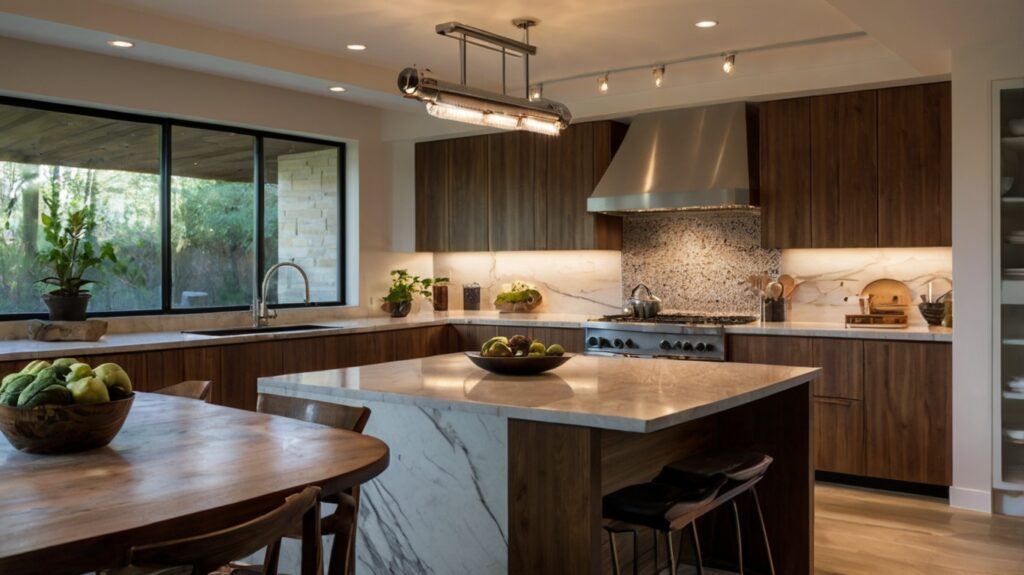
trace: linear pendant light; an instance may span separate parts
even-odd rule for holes
[[[566,105],[539,97],[531,98],[529,76],[529,56],[536,54],[536,48],[528,44],[528,30],[538,22],[528,19],[517,19],[512,22],[527,33],[527,42],[521,42],[455,22],[436,25],[437,34],[454,37],[460,44],[460,83],[456,84],[429,77],[414,67],[406,68],[399,74],[398,85],[404,97],[416,99],[424,103],[428,114],[443,119],[507,130],[521,130],[556,136],[570,124],[572,116]],[[466,82],[466,50],[468,44],[502,52],[502,93],[496,93],[468,86]],[[520,56],[524,59],[526,98],[509,96],[505,91],[505,59],[507,55]]]

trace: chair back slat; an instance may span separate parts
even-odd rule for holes
[[[362,433],[369,418],[371,410],[365,407],[357,407],[297,398],[285,397],[276,395],[260,394],[258,398],[257,407],[257,412],[281,416],[355,432]]]
[[[249,555],[280,540],[293,525],[300,523],[307,512],[314,509],[317,514],[316,521],[320,522],[317,502],[320,492],[319,487],[311,486],[301,492],[288,497],[283,505],[272,511],[240,525],[203,535],[131,548],[129,559],[131,565],[142,567],[160,567],[180,565],[191,565],[194,573],[208,573],[232,561]],[[275,564],[271,570],[276,571]]]

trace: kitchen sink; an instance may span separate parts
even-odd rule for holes
[[[243,335],[265,333],[273,333],[299,331],[330,329],[335,329],[329,326],[313,325],[288,325],[286,326],[270,326],[254,328],[253,327],[241,328],[212,329],[208,330],[183,330],[181,333],[210,336],[224,336]]]

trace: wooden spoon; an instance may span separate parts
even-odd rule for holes
[[[783,299],[789,299],[792,294],[795,290],[796,284],[795,279],[791,276],[787,274],[779,275],[778,282],[782,284],[783,288]]]

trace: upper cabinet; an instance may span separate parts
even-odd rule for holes
[[[762,245],[767,248],[894,247],[951,245],[951,188],[950,87],[949,82],[792,99],[762,103],[760,112]]]
[[[519,132],[506,132],[488,135],[420,143],[416,145],[416,251],[471,251],[617,249],[621,248],[621,218],[586,212],[586,201],[609,164],[625,133],[625,125],[605,121],[573,125],[555,137]]]

